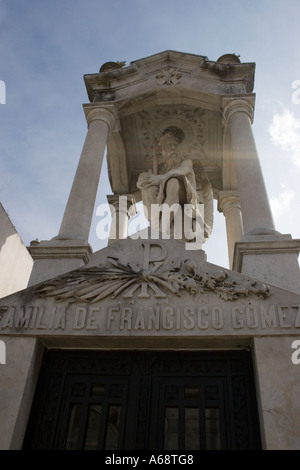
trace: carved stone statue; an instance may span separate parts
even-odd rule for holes
[[[153,146],[153,169],[140,174],[137,183],[137,187],[141,190],[143,203],[146,208],[146,215],[149,221],[153,223],[153,218],[151,218],[151,207],[153,211],[153,204],[161,206],[164,205],[175,208],[170,214],[171,220],[166,221],[166,219],[162,217],[160,221],[160,225],[155,227],[164,233],[172,233],[172,226],[176,217],[176,207],[182,216],[184,207],[188,204],[191,209],[190,216],[192,219],[192,232],[194,235],[196,230],[203,230],[202,238],[203,242],[210,236],[213,224],[213,194],[212,189],[206,174],[201,164],[198,160],[192,160],[178,154],[176,150],[178,145],[184,140],[184,132],[180,129],[176,127],[167,127],[159,139],[154,139]],[[184,229],[184,240],[190,242],[195,240],[189,237],[189,233]],[[197,221],[201,223],[196,225]]]

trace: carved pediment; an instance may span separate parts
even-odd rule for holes
[[[178,257],[174,258],[168,257],[167,262],[163,262],[167,254],[162,245],[142,243],[143,257],[140,263],[130,262],[122,263],[118,257],[107,256],[105,265],[74,271],[65,276],[53,280],[38,287],[35,292],[38,297],[55,297],[57,301],[97,303],[105,298],[128,300],[154,298],[155,300],[164,299],[171,294],[181,297],[184,292],[192,296],[201,295],[207,292],[211,292],[225,301],[248,297],[265,298],[270,295],[269,286],[259,281],[243,277],[239,279],[226,270],[206,263],[201,265],[189,258]],[[162,251],[157,259],[151,258],[150,251],[153,245]]]
[[[58,338],[74,343],[75,337],[89,345],[89,341],[107,341],[111,344],[112,337],[141,337],[157,338],[165,336],[183,338],[241,337],[257,335],[298,334],[300,326],[300,296],[288,291],[207,262],[203,250],[188,250],[183,242],[177,240],[149,239],[149,229],[138,233],[140,238],[122,240],[93,254],[88,265],[31,287],[0,300],[0,333],[6,335],[39,335],[52,344],[62,344]]]

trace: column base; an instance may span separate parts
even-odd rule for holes
[[[281,236],[285,237],[287,235],[283,235],[279,232],[273,229],[269,228],[266,228],[260,227],[246,233],[244,237],[242,238],[246,237],[263,236],[272,236],[274,237]]]
[[[34,263],[30,279],[28,285],[30,286],[81,267],[88,263],[93,250],[89,244],[81,240],[59,239],[53,239],[48,241],[32,241],[28,249],[34,260]]]
[[[300,274],[298,258],[300,247],[300,239],[292,239],[291,235],[283,235],[278,233],[260,235],[256,234],[244,236],[240,241],[235,243],[233,263],[233,270],[240,272],[249,276],[285,289],[298,293],[300,293]]]

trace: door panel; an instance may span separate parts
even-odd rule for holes
[[[154,423],[153,436],[158,436],[157,442],[152,444],[157,448],[168,450],[177,450],[181,449],[190,450],[199,450],[206,449],[217,450],[226,448],[226,420],[225,411],[223,379],[211,379],[178,377],[175,379],[167,379],[160,381],[160,398],[157,406],[159,415],[157,423]],[[153,410],[155,405],[153,402]]]
[[[55,447],[68,450],[81,449],[93,450],[102,449],[108,450],[122,448],[123,443],[125,418],[127,401],[128,385],[128,378],[120,378],[117,380],[113,377],[101,377],[101,379],[93,376],[88,377],[75,375],[66,377],[66,392],[62,403],[61,424],[58,434]]]
[[[64,351],[47,351],[43,364],[24,443],[24,449],[144,450],[188,450],[255,449],[260,448],[259,431],[250,353],[246,351],[234,352],[134,352]]]

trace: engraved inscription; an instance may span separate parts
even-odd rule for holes
[[[198,334],[203,332],[255,330],[263,332],[276,330],[285,331],[300,328],[300,305],[283,305],[271,304],[267,306],[261,303],[244,305],[238,304],[224,308],[219,305],[159,305],[143,307],[113,305],[104,307],[94,305],[61,307],[31,306],[15,306],[7,307],[0,322],[0,330],[5,334],[11,330],[17,333],[24,331],[32,332],[36,330],[40,334],[44,334],[63,331],[86,332],[92,331],[96,334],[108,334],[112,332],[120,333],[127,332],[157,332],[176,333],[192,332]]]

